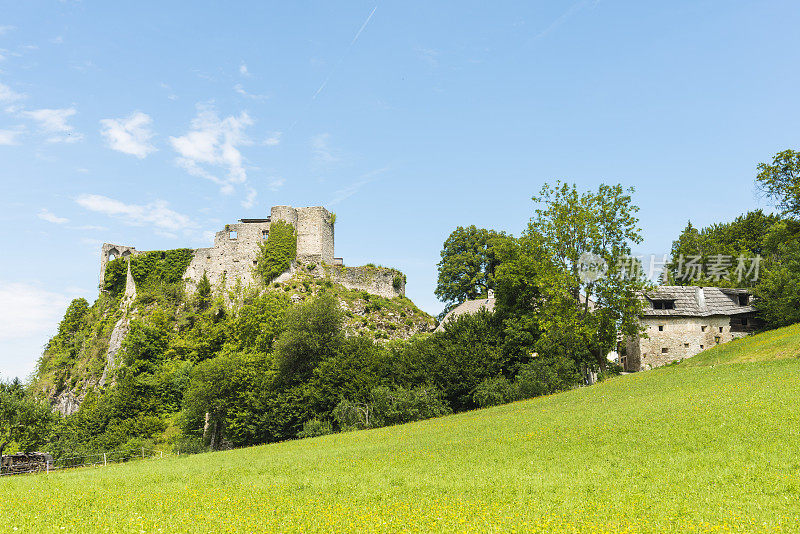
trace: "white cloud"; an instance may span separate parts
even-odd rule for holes
[[[247,195],[245,199],[241,203],[242,207],[246,209],[250,209],[255,205],[255,201],[257,196],[257,192],[255,189],[247,187]]]
[[[157,149],[149,141],[154,136],[149,127],[153,120],[147,114],[140,112],[135,112],[130,117],[118,119],[102,119],[100,122],[103,127],[101,133],[106,139],[108,144],[111,149],[135,156],[142,159]]]
[[[42,208],[37,215],[37,217],[48,222],[56,224],[64,224],[70,221],[69,219],[57,216],[48,210],[44,208]]]
[[[127,224],[133,226],[151,226],[159,232],[185,231],[197,227],[196,223],[189,217],[169,209],[167,201],[157,200],[145,205],[126,204],[120,201],[100,195],[84,194],[77,197],[76,202],[86,209],[120,219]]]
[[[0,102],[5,103],[10,103],[21,99],[25,97],[25,95],[14,91],[8,86],[0,82]]]
[[[22,112],[23,116],[31,119],[39,123],[40,128],[47,133],[54,134],[47,140],[50,142],[65,142],[69,143],[81,141],[84,136],[77,132],[67,123],[68,119],[77,113],[74,108],[66,108],[62,109],[42,109]]]
[[[245,97],[250,98],[256,100],[261,100],[269,98],[269,96],[264,94],[256,94],[250,93],[245,90],[241,84],[236,84],[234,87],[235,92]]]
[[[0,130],[0,145],[18,145],[17,137],[23,132],[19,129],[15,130]]]
[[[330,135],[327,133],[323,133],[312,137],[311,142],[313,154],[315,159],[318,163],[329,164],[339,161],[339,157],[335,155],[329,144]]]
[[[70,300],[70,295],[48,291],[38,286],[26,283],[0,281],[0,300],[3,304],[0,308],[0,373],[5,380],[16,376],[23,379],[34,370],[36,362],[41,355],[48,338],[54,334],[58,325]]]
[[[276,146],[281,143],[282,132],[278,131],[272,133],[261,143],[266,146]]]
[[[252,144],[243,131],[254,122],[246,112],[220,119],[213,109],[198,107],[198,114],[191,124],[191,129],[186,135],[179,137],[170,137],[170,143],[179,156],[176,160],[177,164],[191,174],[208,179],[219,185],[222,193],[231,194],[234,189],[234,185],[246,182],[247,177],[242,154],[239,150],[239,146]],[[215,168],[223,168],[228,172],[223,178],[211,171]]]
[[[36,286],[24,283],[18,283],[0,282],[0,302],[4,302],[0,309],[0,341],[22,338],[51,331],[60,319],[70,299],[65,295],[44,290]]]
[[[248,68],[246,64],[247,63],[242,62],[240,65],[239,70],[240,75],[249,77],[250,75]]]
[[[269,189],[274,192],[279,190],[285,183],[285,178],[274,177],[270,179],[268,185]]]
[[[9,25],[3,25],[1,26],[0,27],[0,35],[3,35],[15,29],[15,26]]]

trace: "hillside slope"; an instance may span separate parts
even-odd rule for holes
[[[800,379],[800,360],[786,359],[758,363],[702,366],[678,365],[616,378],[597,385],[547,397],[405,425],[216,453],[2,480],[3,525],[21,532],[74,531],[339,531],[645,532],[794,531],[800,529]]]
[[[786,327],[761,333],[751,336],[734,340],[728,343],[718,345],[682,362],[681,365],[688,367],[704,366],[720,364],[761,362],[795,358],[800,358],[800,324]]]

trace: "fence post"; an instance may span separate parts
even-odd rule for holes
[[[142,459],[146,458],[145,457],[145,450],[143,446],[142,448]]]
[[[50,462],[48,459],[46,462],[46,473],[49,474],[50,466]]]
[[[160,458],[163,459],[163,451],[164,450],[160,451]]]
[[[104,466],[107,466],[107,459],[106,452],[103,453],[104,461]]]

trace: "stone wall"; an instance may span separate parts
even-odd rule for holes
[[[646,328],[645,332],[648,337],[626,339],[626,371],[634,371],[650,369],[693,356],[706,349],[748,335],[744,332],[731,329],[731,316],[713,316],[709,317],[646,317],[641,319],[641,324]]]
[[[230,224],[215,234],[213,247],[197,249],[184,275],[187,285],[187,291],[193,292],[205,272],[212,286],[218,287],[224,281],[230,287],[239,281],[246,286],[256,283],[254,276],[261,244],[265,242],[272,223],[281,221],[294,225],[297,235],[297,260],[288,271],[277,278],[275,282],[283,282],[294,274],[299,265],[320,265],[313,275],[321,277],[323,272],[335,283],[341,284],[350,289],[361,290],[388,298],[403,296],[405,292],[405,278],[399,271],[381,267],[346,267],[342,265],[334,265],[334,230],[331,213],[323,207],[294,208],[290,206],[273,206],[269,218],[248,220],[235,224]],[[141,253],[132,247],[104,244],[101,253],[101,273],[105,273],[105,268],[110,256],[121,257]]]
[[[334,252],[334,238],[333,225],[331,221],[331,214],[324,207],[314,207],[294,208],[287,206],[274,206],[271,211],[271,221],[281,220],[290,223],[295,227],[297,235],[297,259],[301,262],[309,262],[333,264]]]
[[[364,266],[360,267],[348,267],[336,265],[330,268],[331,281],[340,284],[349,289],[360,290],[387,298],[392,298],[405,295],[405,276],[397,270],[381,267]],[[398,284],[394,283],[397,276]]]
[[[192,285],[196,285],[202,277],[205,271],[212,285],[217,286],[225,279],[228,285],[236,283],[237,279],[246,285],[252,284],[254,280],[253,275],[261,243],[265,242],[270,226],[270,222],[250,222],[226,225],[225,229],[216,233],[213,247],[197,249],[183,277]]]
[[[101,280],[104,275],[107,263],[112,260],[122,257],[124,258],[139,254],[141,253],[135,249],[135,247],[105,243],[101,247]]]

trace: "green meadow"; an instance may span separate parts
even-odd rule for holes
[[[727,532],[800,532],[800,328],[794,327],[753,337],[711,350],[681,364],[612,379],[596,385],[546,397],[404,425],[293,441],[245,449],[1,479],[0,529],[17,532]]]

